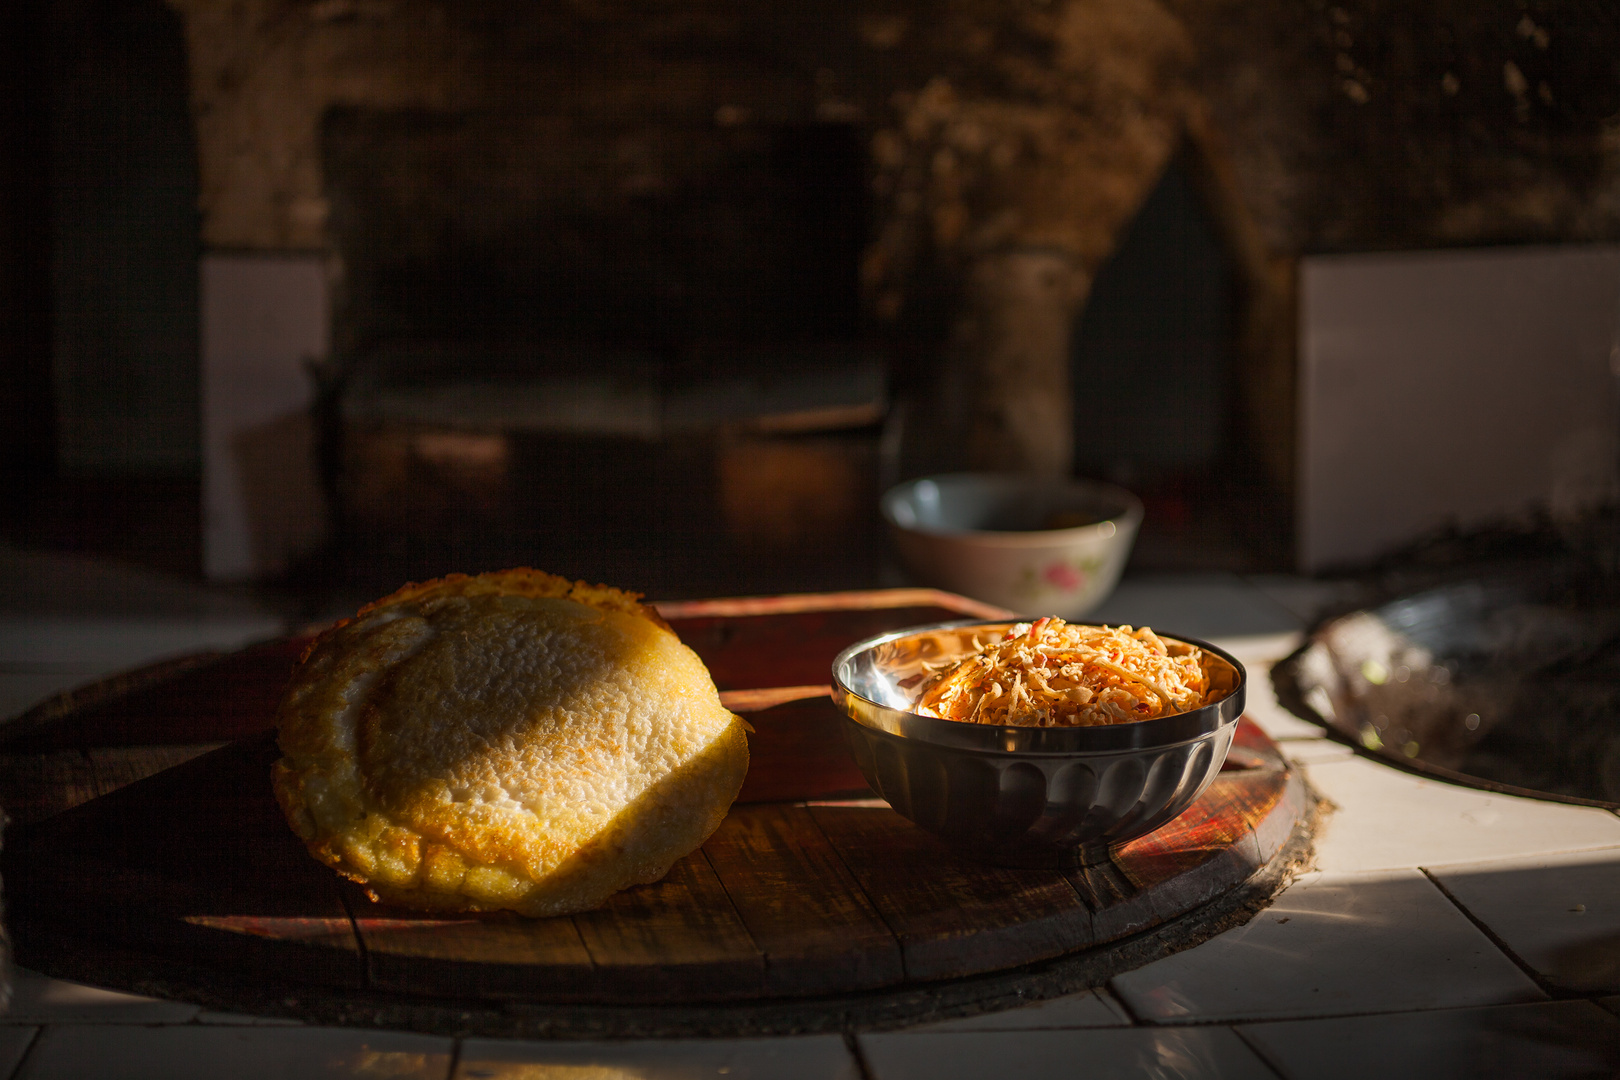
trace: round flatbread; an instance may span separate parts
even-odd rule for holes
[[[277,718],[283,759],[274,766],[274,789],[290,824],[316,857],[388,902],[429,909],[514,910],[533,917],[590,910],[621,888],[657,880],[715,831],[740,788],[749,761],[743,723],[722,706],[713,681],[700,659],[635,595],[526,569],[410,585],[319,636],[295,672]]]

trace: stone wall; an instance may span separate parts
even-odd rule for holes
[[[914,357],[909,383],[924,413],[951,438],[917,448],[921,460],[1062,470],[1069,466],[1068,335],[1095,273],[1174,154],[1184,150],[1227,241],[1245,288],[1238,395],[1249,449],[1282,489],[1291,482],[1295,259],[1313,251],[1604,239],[1620,236],[1620,12],[1595,0],[1342,0],[877,0],[861,4],[756,0],[588,0],[551,4],[401,0],[169,0],[185,17],[199,145],[204,243],[220,248],[329,250],[330,207],[321,149],[322,120],[334,109],[463,112],[507,108],[566,124],[762,126],[835,122],[856,125],[867,142],[875,220],[861,267],[865,309]]]

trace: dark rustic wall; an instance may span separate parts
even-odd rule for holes
[[[653,357],[856,338],[862,316],[856,270],[867,227],[864,148],[856,128],[840,124],[743,126],[580,123],[508,108],[449,115],[412,110],[338,109],[327,113],[322,141],[332,243],[347,270],[334,338],[345,355],[461,344],[466,375],[490,374],[518,354],[535,374],[549,361],[570,371],[585,355],[627,352]]]
[[[1235,437],[1231,406],[1232,327],[1236,306],[1234,267],[1207,209],[1180,162],[1168,169],[1096,277],[1075,331],[1073,379],[1076,465],[1084,471],[1134,487],[1168,474],[1198,475],[1220,464]]]
[[[1399,0],[1317,0],[1296,4],[1169,1],[1200,48],[1194,87],[1210,106],[1245,202],[1272,250],[1289,252],[1614,238],[1620,218],[1615,119],[1620,112],[1620,7],[1600,0]]]
[[[333,107],[374,112],[409,108],[449,116],[500,108],[579,130],[605,125],[766,129],[818,123],[850,124],[865,139],[874,218],[861,272],[865,308],[913,358],[910,385],[921,393],[942,437],[920,457],[1060,470],[1070,466],[1069,349],[1072,328],[1098,271],[1178,150],[1230,253],[1239,291],[1238,433],[1278,486],[1291,483],[1295,259],[1310,251],[1601,239],[1620,237],[1620,147],[1610,120],[1620,108],[1620,12],[1589,0],[1343,0],[874,0],[862,4],[711,0],[528,4],[483,0],[169,0],[186,18],[200,147],[205,241],[227,247],[329,247],[333,206],[321,150],[322,119]]]
[[[1295,350],[1294,259],[1310,252],[1607,240],[1620,237],[1620,147],[1613,122],[1620,105],[1620,9],[1599,0],[1481,0],[1267,3],[1168,1],[1199,47],[1192,88],[1204,110],[1197,130],[1215,181],[1205,189],[1230,200],[1224,219],[1247,274],[1237,393],[1246,437],[1275,481],[1286,490],[1292,483]]]
[[[156,0],[140,3],[62,0],[51,7],[49,60],[53,342],[60,468],[66,475],[195,478],[199,472],[198,257],[200,253],[195,148],[188,94],[185,43],[177,15]]]
[[[34,491],[55,471],[54,395],[50,363],[49,113],[43,13],[31,5],[7,5],[0,13],[0,484],[8,494],[0,521],[26,514]]]

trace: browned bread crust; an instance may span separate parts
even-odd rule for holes
[[[524,569],[408,585],[320,635],[296,670],[278,716],[283,759],[273,768],[276,795],[290,823],[315,857],[389,901],[422,908],[472,910],[507,908],[536,916],[588,910],[622,887],[658,879],[717,828],[742,782],[748,760],[743,726],[722,705],[703,663],[633,594]]]

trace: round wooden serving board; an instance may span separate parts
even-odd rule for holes
[[[1304,787],[1257,726],[1242,721],[1227,767],[1189,811],[1161,831],[1121,847],[1109,863],[1066,873],[993,867],[966,861],[871,797],[843,749],[839,715],[826,697],[809,697],[753,712],[752,767],[742,797],[714,836],[660,882],[622,892],[597,911],[570,917],[429,916],[379,905],[310,857],[285,824],[271,794],[268,769],[277,756],[269,715],[297,644],[282,643],[187,667],[116,694],[90,694],[15,728],[0,753],[236,741],[15,831],[4,860],[9,914],[24,962],[51,970],[51,949],[147,955],[193,972],[196,984],[253,980],[419,1002],[522,1002],[612,1005],[766,1001],[900,990],[1020,967],[1100,946],[1157,927],[1239,887],[1277,856],[1308,809]],[[708,663],[723,691],[800,687],[824,681],[832,655],[849,643],[885,629],[987,612],[958,597],[914,591],[667,605],[665,616]],[[768,705],[773,696],[733,697]]]

